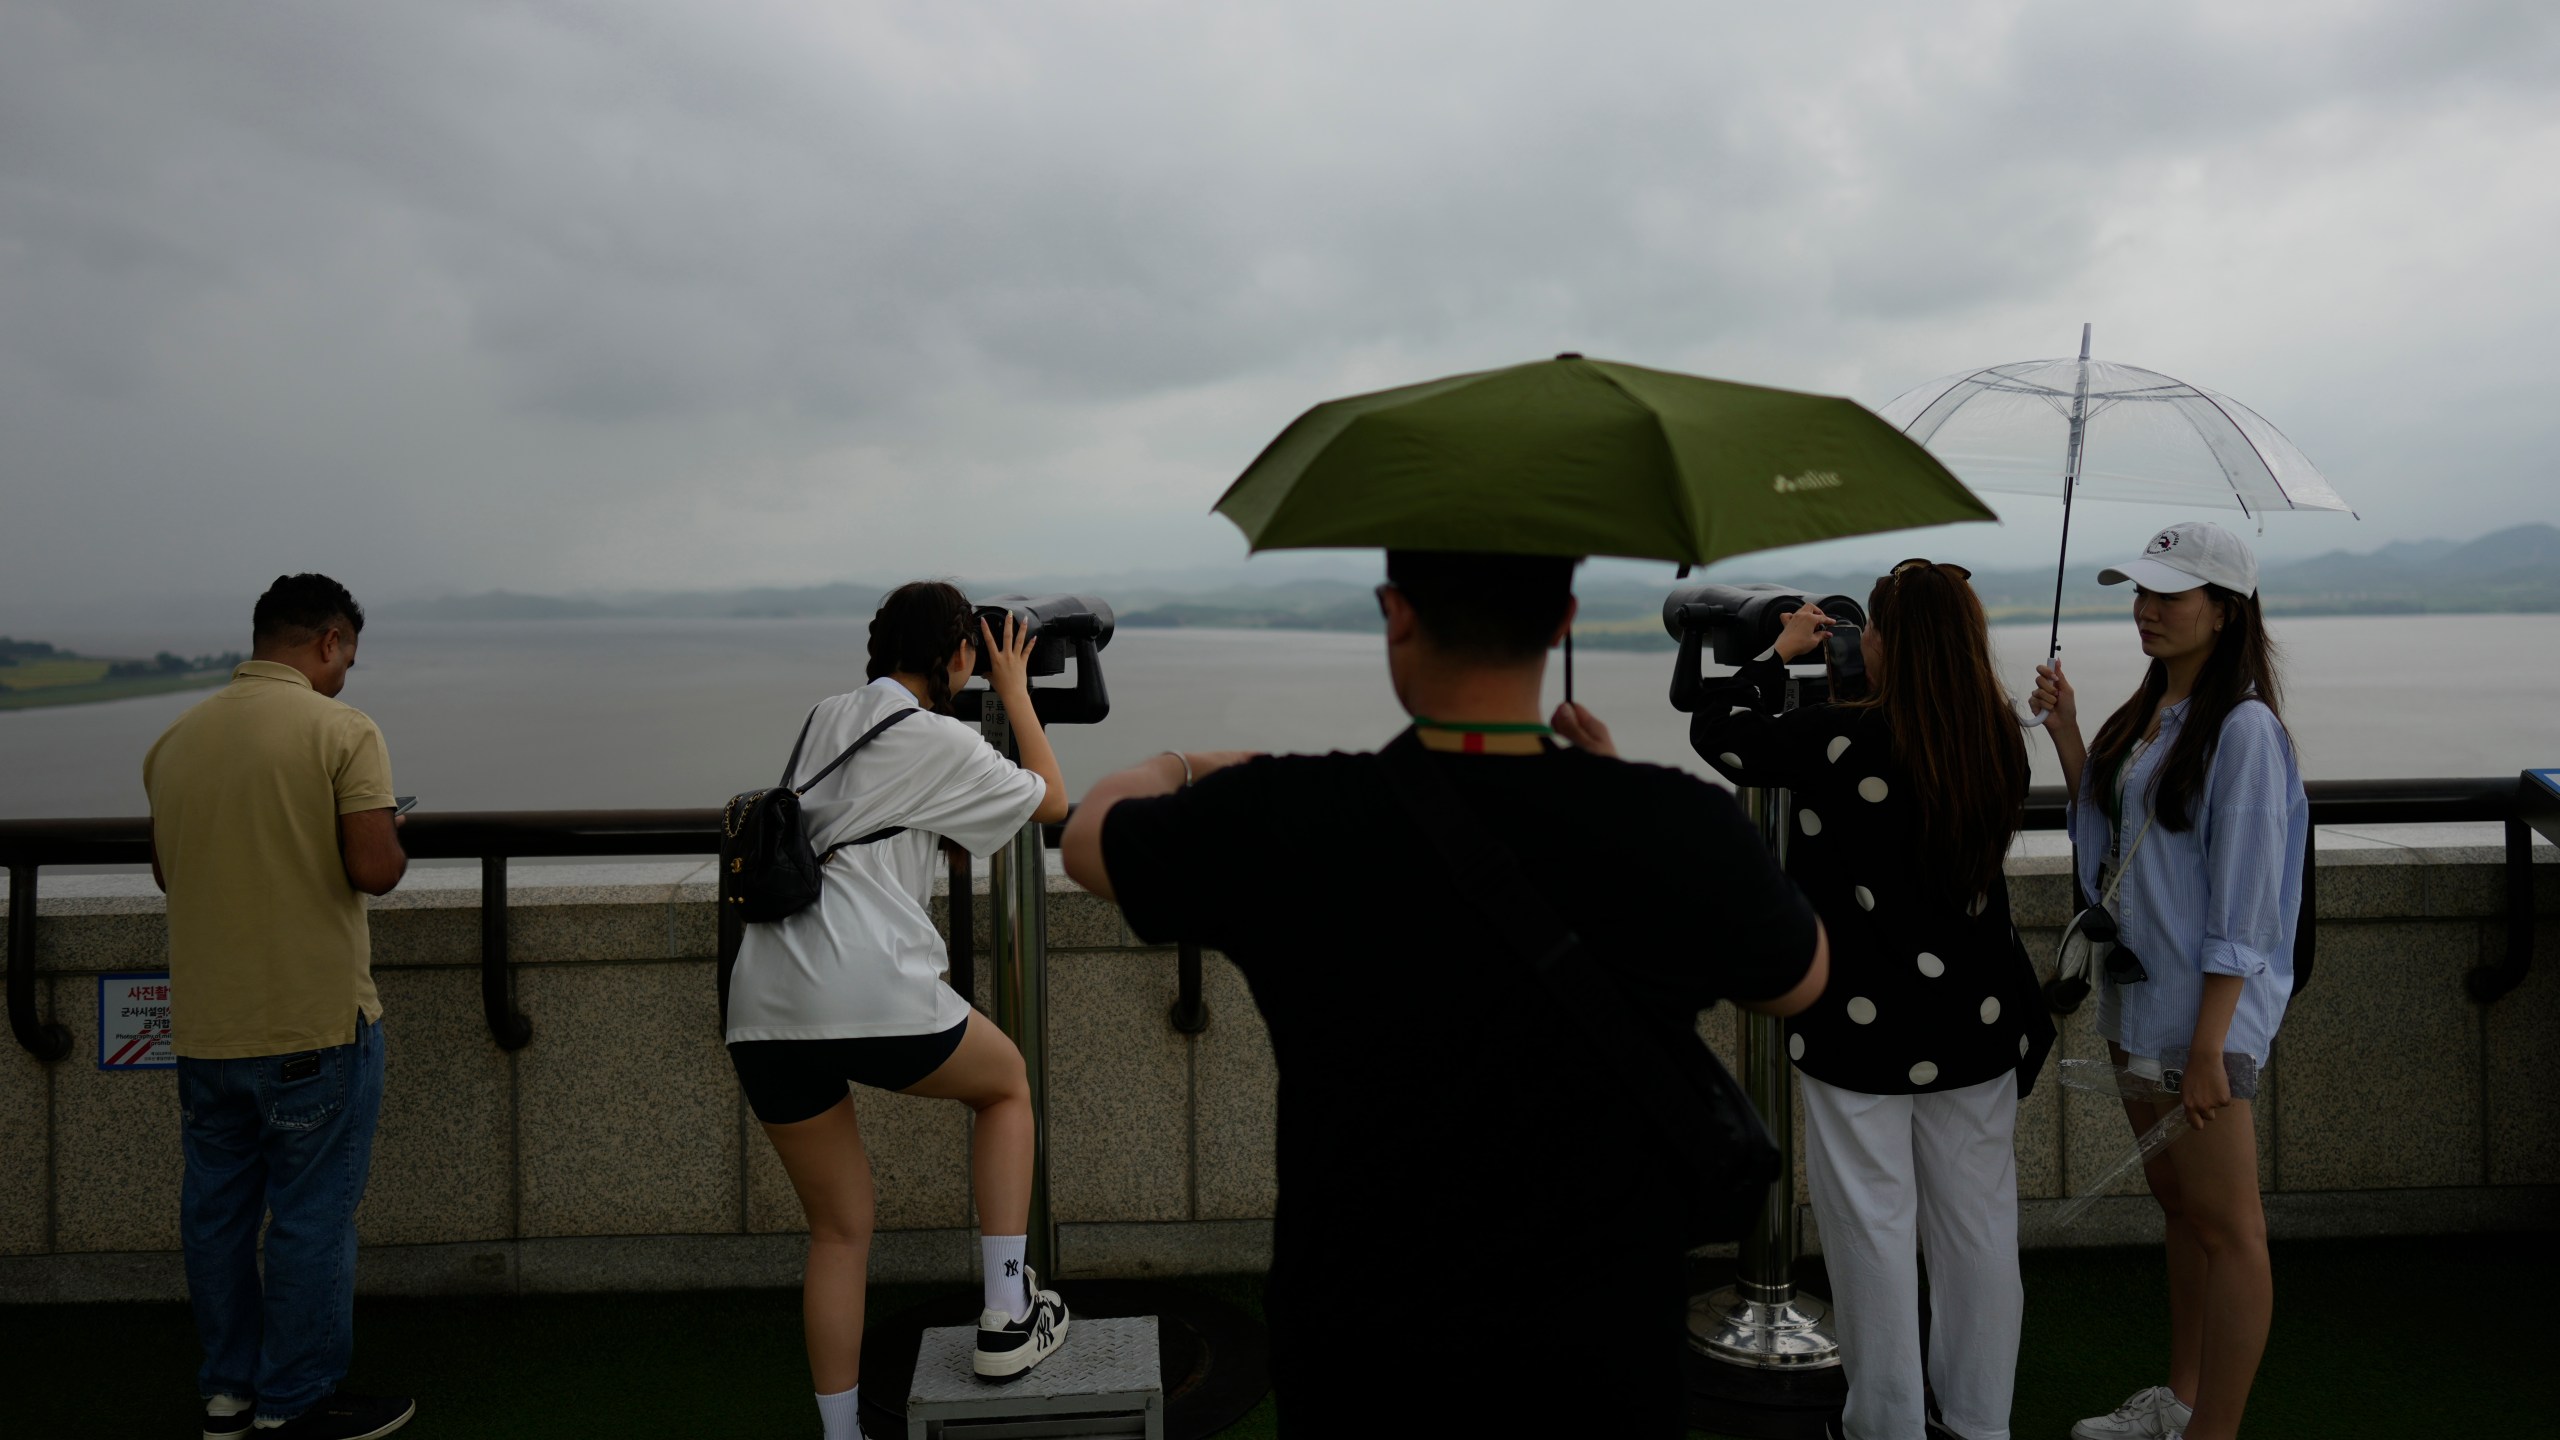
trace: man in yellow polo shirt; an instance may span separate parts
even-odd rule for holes
[[[207,1438],[254,1434],[261,1440],[368,1440],[402,1427],[416,1410],[412,1400],[339,1394],[351,1355],[356,1211],[365,1187],[384,1077],[381,1006],[371,977],[365,894],[386,894],[405,873],[385,742],[371,719],[336,699],[354,662],[364,614],[344,586],[320,574],[281,576],[255,606],[253,658],[236,668],[231,684],[187,711],[153,746],[143,765],[152,814],[155,876],[167,894],[173,1027],[183,1121],[182,1240],[191,1301],[206,1356],[199,1374]],[[268,1214],[262,1279],[258,1260],[260,1223]]]

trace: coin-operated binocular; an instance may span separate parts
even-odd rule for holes
[[[1695,712],[1708,689],[1702,666],[1710,654],[1718,666],[1739,666],[1761,656],[1774,645],[1788,616],[1812,603],[1836,622],[1826,634],[1827,679],[1799,683],[1839,689],[1863,688],[1864,668],[1859,639],[1867,618],[1858,602],[1845,595],[1819,596],[1800,587],[1771,584],[1709,584],[1677,588],[1666,598],[1662,613],[1667,632],[1680,644],[1669,694],[1672,706],[1683,713]],[[1820,697],[1807,694],[1803,703],[1813,703]]]
[[[1097,655],[1113,637],[1117,620],[1110,605],[1095,597],[1068,595],[1034,596],[997,596],[976,606],[972,632],[980,620],[1000,644],[1008,618],[1018,622],[1033,639],[1027,670],[1033,679],[1062,675],[1072,659],[1076,675],[1071,686],[1031,687],[1034,709],[1043,725],[1099,723],[1109,715],[1110,699]],[[961,720],[980,721],[989,690],[973,686],[953,695],[953,711]],[[990,659],[981,641],[973,676],[988,677]]]

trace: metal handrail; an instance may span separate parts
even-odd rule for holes
[[[413,859],[478,858],[483,871],[482,970],[484,1010],[495,1042],[510,1050],[530,1042],[530,1022],[516,1008],[506,929],[508,859],[717,854],[721,831],[717,809],[418,813],[407,817],[401,838]],[[2314,825],[2503,821],[2506,826],[2509,924],[2506,958],[2469,976],[2472,996],[2485,1004],[2512,990],[2526,975],[2532,948],[2531,832],[2522,813],[2523,777],[2312,781],[2306,785]],[[35,954],[37,870],[46,865],[148,865],[152,858],[148,817],[0,820],[0,862],[10,870],[6,997],[12,1033],[22,1048],[42,1061],[60,1060],[70,1049],[67,1029],[38,1019],[33,964],[19,961]],[[1204,1021],[1197,947],[1185,946],[1178,972],[1177,1024],[1187,1029]],[[2029,794],[2024,823],[2029,830],[2061,829],[2066,799],[2060,787],[2038,787]],[[954,936],[967,925],[966,870],[954,865]],[[1047,844],[1056,846],[1061,826],[1044,827]]]

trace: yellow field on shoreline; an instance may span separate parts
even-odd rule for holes
[[[0,668],[0,711],[96,703],[217,685],[229,680],[229,667],[198,671],[169,672],[109,679],[106,674],[113,660],[82,657],[31,661]]]

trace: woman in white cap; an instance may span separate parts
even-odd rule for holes
[[[2289,735],[2279,717],[2279,681],[2256,590],[2256,559],[2237,537],[2209,522],[2182,522],[2155,534],[2139,559],[2100,572],[2101,584],[2135,583],[2134,617],[2150,664],[2142,685],[2083,745],[2072,687],[2054,668],[2040,667],[2036,696],[2075,797],[2069,817],[2083,891],[2111,904],[2119,944],[2108,958],[2095,1021],[2118,1066],[2175,1094],[2175,1101],[2125,1103],[2137,1133],[2181,1105],[2192,1128],[2147,1165],[2148,1185],[2167,1217],[2171,1337],[2168,1384],[2139,1391],[2113,1412],[2074,1425],[2077,1440],[2224,1440],[2235,1435],[2268,1336],[2272,1294],[2252,1111],[2259,1078],[2290,998],[2309,811]]]

